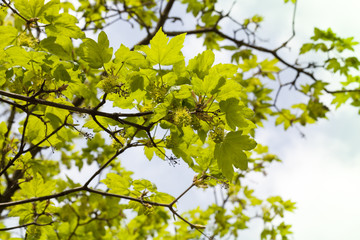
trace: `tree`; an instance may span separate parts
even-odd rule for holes
[[[296,1],[291,0],[294,11],[291,36],[279,46],[267,48],[256,35],[263,18],[257,15],[241,20],[234,18],[232,11],[219,10],[215,0],[196,1],[190,0],[174,1],[108,0],[68,2],[35,0],[2,0],[0,18],[0,101],[1,105],[0,130],[1,161],[0,166],[0,186],[1,239],[11,239],[10,230],[25,229],[24,238],[29,239],[206,239],[236,238],[252,219],[259,218],[265,223],[260,239],[288,239],[291,227],[282,220],[284,213],[295,209],[295,203],[275,195],[263,200],[256,197],[244,181],[251,172],[265,173],[267,166],[280,160],[264,146],[256,142],[256,128],[271,118],[286,129],[290,127],[305,126],[325,117],[330,108],[320,101],[323,94],[333,97],[333,105],[338,107],[348,101],[357,107],[359,99],[358,77],[351,75],[352,69],[358,69],[360,62],[352,53],[357,43],[351,38],[341,38],[330,29],[322,30],[315,28],[313,37],[299,49],[297,61],[288,60],[284,51],[295,36]],[[140,149],[149,160],[159,158],[174,166],[181,162],[188,165],[194,172],[193,182],[176,197],[158,190],[152,182],[144,179],[134,179],[131,172],[123,168],[120,158],[124,152],[134,148]],[[135,46],[111,48],[104,28],[119,21],[125,21],[145,35]],[[211,188],[225,197],[215,200],[214,205],[197,207],[187,212],[178,212],[176,206],[190,189]],[[186,62],[182,51],[185,38],[192,35],[201,38],[207,50]],[[98,167],[83,184],[76,183],[76,177],[60,175],[65,168],[76,168],[81,172],[85,164],[94,164]],[[326,81],[318,78],[315,74],[322,71],[340,74],[345,81],[338,90],[329,89]],[[287,87],[305,96],[292,106],[280,107],[282,93]],[[214,64],[214,50],[228,51],[231,56],[228,63]],[[307,61],[305,57],[310,51],[323,55],[323,61]],[[177,26],[190,17],[195,25],[185,29]],[[18,224],[14,226],[6,220],[17,216]],[[99,35],[96,40],[86,37],[91,31]],[[276,88],[267,87],[267,82],[277,82]],[[290,80],[283,77],[284,73],[295,75]],[[178,13],[175,9],[187,9],[185,14]]]

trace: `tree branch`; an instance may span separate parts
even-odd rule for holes
[[[25,145],[25,135],[26,129],[28,122],[30,114],[27,114],[23,125],[22,137],[21,138],[20,145],[19,149],[17,153],[8,163],[5,167],[1,169],[0,176],[1,176],[5,173],[10,166],[14,164],[14,162],[25,152],[23,152]]]
[[[171,8],[172,8],[175,1],[176,0],[169,0],[163,11],[160,15],[159,21],[158,22],[153,32],[149,34],[142,40],[135,45],[145,45],[149,44],[150,40],[153,38],[160,28],[164,26],[165,23],[168,18]]]
[[[7,228],[0,228],[0,231],[8,231],[20,228],[24,228],[32,225],[41,226],[46,226],[51,225],[55,222],[53,221],[50,222],[45,224],[41,224],[34,222],[33,222],[26,224],[21,225]]]
[[[0,95],[15,99],[20,100],[31,103],[32,104],[39,104],[58,108],[67,110],[78,113],[83,113],[85,114],[101,116],[110,118],[115,119],[119,117],[134,117],[145,116],[153,114],[152,110],[148,112],[130,113],[110,113],[98,111],[94,109],[76,107],[68,105],[52,102],[41,99],[34,98],[21,95],[0,90]]]
[[[9,4],[11,3],[9,3],[4,0],[1,1],[13,12],[13,13],[17,15],[21,18],[28,24],[31,22],[23,16],[14,8]]]
[[[24,101],[28,102],[32,104],[39,104],[53,107],[68,110],[72,112],[78,113],[82,113],[92,115],[105,117],[113,119],[123,124],[129,125],[143,130],[147,130],[149,128],[148,127],[136,124],[126,120],[120,118],[123,117],[136,117],[145,116],[153,114],[152,110],[148,112],[130,113],[110,113],[99,111],[95,109],[82,108],[63,104],[48,101],[41,99],[34,98],[21,95],[0,90],[0,95],[15,99]]]

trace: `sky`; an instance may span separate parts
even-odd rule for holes
[[[287,221],[293,225],[293,240],[307,240],[324,239],[328,240],[343,239],[353,240],[360,239],[359,227],[360,205],[359,207],[360,193],[358,186],[360,182],[360,154],[358,147],[360,140],[360,119],[357,110],[351,107],[344,107],[327,115],[329,120],[322,120],[312,126],[302,129],[307,138],[300,138],[296,130],[285,132],[270,125],[258,133],[258,141],[268,144],[271,150],[279,155],[283,163],[272,167],[268,172],[268,177],[258,180],[256,188],[259,194],[269,194],[280,195],[285,198],[289,198],[297,202],[297,209],[294,214],[287,214]],[[360,7],[360,2],[348,0],[344,1],[322,0],[313,1],[299,0],[296,21],[296,29],[297,37],[294,45],[307,39],[312,33],[315,26],[321,29],[326,29],[330,27],[335,32],[344,37],[353,36],[360,40],[360,27],[356,24]],[[266,4],[264,13],[268,34],[276,33],[283,19],[279,19],[280,13],[277,13],[277,7],[269,3],[274,1],[251,1],[255,6],[250,6],[256,9],[256,2]],[[339,76],[324,75],[325,80],[335,79]],[[330,99],[324,99],[326,103]]]
[[[301,138],[299,134],[295,129],[285,132],[279,127],[275,127],[270,123],[258,132],[257,141],[269,145],[271,151],[275,152],[283,160],[283,164],[276,164],[269,169],[267,178],[254,178],[256,193],[263,196],[272,195],[279,195],[297,202],[297,209],[294,214],[288,214],[285,219],[294,226],[292,239],[299,240],[315,240],[322,239],[331,240],[344,239],[351,240],[360,239],[360,205],[360,191],[358,186],[360,182],[360,153],[358,146],[360,139],[360,119],[356,108],[344,107],[328,114],[328,120],[321,120],[312,126],[301,129],[305,134],[306,138]],[[360,40],[360,28],[358,24],[358,11],[360,7],[360,2],[348,0],[343,1],[325,0],[312,1],[308,0],[298,0],[296,23],[296,38],[293,44],[294,48],[310,37],[315,26],[321,29],[330,28],[344,38],[352,36]],[[288,36],[290,28],[283,25],[292,17],[283,11],[290,13],[289,5],[281,6],[281,1],[271,1],[259,0],[257,1],[238,1],[239,12],[247,13],[247,9],[265,17],[264,36],[273,36],[274,42],[283,40]],[[335,79],[339,76],[324,75],[325,80]],[[256,239],[256,235],[247,239]],[[329,98],[323,100],[329,103]]]
[[[258,142],[269,146],[271,152],[275,153],[284,161],[269,167],[267,177],[252,176],[250,181],[258,196],[280,195],[285,199],[290,199],[297,202],[297,210],[292,214],[286,214],[286,222],[293,225],[292,229],[294,233],[291,238],[295,240],[336,240],[340,239],[355,240],[360,239],[360,187],[360,151],[358,146],[360,142],[360,116],[355,108],[348,106],[330,112],[327,116],[329,120],[323,120],[300,130],[306,135],[303,139],[295,128],[285,131],[280,127],[274,127],[273,120],[266,124],[265,128],[259,129],[256,138]],[[333,31],[344,37],[353,36],[360,41],[360,27],[358,19],[360,6],[360,1],[352,0],[298,0],[296,20],[296,37],[291,45],[294,50],[302,43],[306,41],[312,36],[314,26],[324,30],[331,27]],[[174,167],[160,160],[147,161],[140,151],[130,151],[120,157],[124,166],[134,171],[135,178],[146,178],[156,183],[159,191],[167,192],[176,196],[191,184],[194,173],[183,163]],[[240,19],[257,14],[264,16],[265,20],[260,31],[262,37],[269,39],[265,44],[272,45],[286,40],[291,32],[292,4],[284,5],[282,0],[238,0],[232,12]],[[179,212],[210,203],[213,192],[196,190],[187,195],[178,204]],[[132,31],[129,25],[121,23],[116,28],[126,29],[120,32],[110,28],[106,31],[109,36],[111,45],[117,49],[121,43],[131,47],[139,35],[132,35],[127,31]],[[204,49],[194,38],[188,38],[185,42],[183,50],[187,59],[194,57]],[[245,231],[240,235],[241,239],[259,239],[261,225],[257,222],[253,222],[250,226],[250,230]],[[228,61],[229,56],[216,52],[216,62]],[[233,1],[219,1],[225,10]],[[326,80],[337,79],[337,75],[322,75]],[[291,59],[293,53],[282,52]],[[329,102],[330,98],[323,101]]]

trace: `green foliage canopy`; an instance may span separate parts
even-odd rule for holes
[[[360,61],[350,54],[357,43],[351,38],[341,38],[330,29],[323,31],[315,27],[313,38],[299,49],[299,57],[311,51],[324,53],[326,57],[323,62],[302,64],[288,61],[279,54],[279,50],[286,47],[295,34],[277,48],[271,49],[260,46],[256,39],[257,30],[263,20],[258,14],[239,22],[234,19],[231,12],[225,13],[217,9],[216,1],[199,1],[191,0],[173,1],[109,0],[68,2],[36,0],[1,0],[0,17],[0,140],[0,156],[0,239],[15,239],[10,230],[25,228],[25,239],[199,239],[237,238],[241,230],[247,228],[249,221],[259,217],[264,223],[264,229],[260,234],[261,239],[288,239],[291,226],[282,221],[285,211],[294,211],[295,203],[277,196],[262,200],[254,196],[252,189],[242,182],[248,174],[254,172],[265,173],[266,166],[280,160],[263,145],[256,143],[256,129],[271,117],[286,129],[299,124],[304,126],[326,117],[329,108],[321,102],[321,94],[333,95],[333,104],[338,107],[350,100],[354,106],[359,106],[359,89],[347,87],[360,82],[358,77],[350,74],[352,69],[358,69]],[[153,183],[145,179],[134,179],[131,172],[123,168],[119,156],[132,147],[141,149],[148,160],[159,158],[175,166],[181,160],[194,171],[193,183],[178,196],[172,196],[159,190]],[[104,28],[114,23],[113,18],[126,21],[140,28],[147,35],[131,48],[122,45],[117,49],[112,48]],[[176,205],[191,188],[213,188],[227,196],[213,204],[182,213],[177,212]],[[207,50],[186,62],[182,51],[186,37],[195,34],[201,38]],[[76,168],[81,172],[85,164],[94,164],[99,167],[83,185],[76,183],[76,179],[59,177],[64,168]],[[289,108],[278,108],[279,97],[286,86],[290,86],[307,97],[308,101],[296,103]],[[329,90],[327,81],[316,78],[313,70],[337,73],[347,79],[340,90]],[[166,31],[170,21],[179,21],[189,16],[196,20],[192,30]],[[231,63],[214,64],[214,50],[230,51]],[[229,19],[237,30],[235,36],[226,33],[222,28],[222,23]],[[286,82],[281,81],[280,73],[286,69],[295,72],[295,78]],[[172,16],[171,11],[176,4],[186,8],[186,16]],[[274,95],[266,85],[266,81],[280,81]],[[18,218],[18,226],[8,226],[6,218]],[[91,30],[98,34],[97,40],[87,38],[85,33]],[[267,58],[260,61],[259,54],[266,54]],[[248,37],[243,39],[237,32],[242,32]],[[292,0],[293,6],[296,10],[296,1]]]

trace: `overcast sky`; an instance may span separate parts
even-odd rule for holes
[[[259,131],[257,137],[258,141],[269,145],[271,150],[279,155],[284,163],[273,166],[269,171],[268,177],[256,179],[257,193],[264,196],[278,194],[296,201],[298,208],[294,214],[287,214],[287,220],[293,224],[294,240],[316,240],[320,239],[333,240],[343,239],[352,240],[360,239],[360,205],[360,192],[359,188],[360,178],[360,153],[359,149],[360,135],[360,117],[356,109],[349,107],[344,107],[327,115],[329,120],[322,120],[312,126],[301,130],[307,135],[305,139],[301,138],[295,129],[285,132],[268,124],[265,129]],[[358,21],[360,2],[349,0],[340,1],[330,0],[299,0],[296,21],[296,30],[297,36],[294,43],[306,41],[311,35],[315,26],[324,29],[331,27],[333,31],[344,37],[354,36],[360,42],[360,29]],[[282,1],[276,0],[269,1],[263,0],[258,1],[239,1],[239,8],[246,14],[248,7],[255,13],[257,12],[265,17],[264,36],[269,35],[280,41],[285,38],[290,28],[284,25],[288,20],[290,16],[282,11],[291,12],[287,6],[281,6]],[[336,80],[338,76],[325,76]],[[283,33],[279,34],[280,29]],[[243,2],[248,4],[242,5]]]
[[[351,107],[344,107],[328,114],[328,120],[321,120],[312,126],[301,129],[307,137],[301,138],[299,132],[294,129],[284,132],[281,127],[274,127],[272,122],[268,123],[264,129],[258,130],[257,141],[270,146],[270,150],[279,155],[283,162],[271,167],[266,178],[253,177],[252,182],[257,194],[264,197],[271,195],[280,195],[286,199],[290,199],[297,202],[297,209],[294,214],[287,214],[286,222],[293,224],[293,240],[337,240],[341,239],[354,240],[360,239],[360,192],[359,188],[360,180],[360,151],[358,146],[360,142],[360,117],[355,109]],[[360,1],[352,0],[298,0],[298,6],[296,20],[296,39],[291,43],[294,48],[302,42],[307,41],[312,34],[314,26],[324,29],[331,27],[333,31],[344,37],[354,36],[360,42],[360,30],[359,19]],[[138,151],[128,152],[121,157],[123,164],[134,171],[137,178],[146,178],[155,182],[160,191],[168,192],[176,196],[191,184],[193,174],[184,163],[173,168],[160,160],[153,160],[150,164],[145,158],[142,153]],[[241,19],[257,14],[264,16],[265,20],[261,30],[262,37],[269,39],[268,44],[278,43],[288,38],[291,31],[291,24],[292,8],[291,4],[284,5],[282,0],[238,0],[233,12]],[[199,191],[193,191],[182,199],[178,205],[180,211],[193,208],[211,202],[212,192]],[[127,30],[119,32],[109,28],[107,32],[110,38],[110,44],[116,48],[122,43],[130,47],[139,36],[130,35],[131,28],[125,23],[121,24]],[[183,51],[188,59],[193,57],[202,51],[202,44],[191,39],[187,39]],[[241,239],[259,239],[259,224],[255,222],[250,230],[243,233]],[[224,61],[228,57],[218,53],[215,61],[219,62]],[[220,1],[224,8],[230,5],[232,1]],[[323,75],[329,80],[337,78],[337,76]]]

